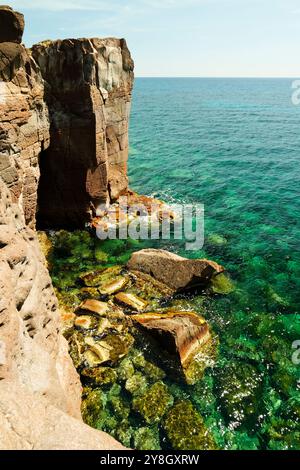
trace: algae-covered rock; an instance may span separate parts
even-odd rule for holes
[[[96,385],[104,385],[113,384],[117,379],[117,373],[115,369],[108,367],[97,367],[93,368],[87,368],[82,370],[81,372],[81,376]]]
[[[75,318],[74,324],[77,328],[85,330],[90,330],[96,328],[97,324],[97,320],[93,317],[88,315],[83,315]]]
[[[125,276],[120,276],[112,281],[102,284],[99,288],[100,293],[103,294],[111,295],[116,293],[120,291],[125,287],[128,282],[128,278],[124,277]]]
[[[159,439],[159,434],[157,429],[143,427],[138,429],[137,429],[134,434],[134,448],[137,450],[161,450]]]
[[[109,306],[107,302],[102,302],[98,300],[92,299],[88,299],[82,302],[77,310],[80,313],[86,311],[94,314],[98,316],[102,316],[106,314],[109,308]]]
[[[111,387],[107,395],[109,401],[112,397],[117,397],[121,394],[122,388],[118,383],[114,383]]]
[[[300,450],[300,399],[298,395],[282,403],[276,413],[270,415],[263,428],[264,437],[268,442],[268,449],[275,450],[281,449],[284,450]]]
[[[218,371],[216,378],[216,392],[223,412],[227,420],[237,423],[242,423],[254,418],[259,412],[261,402],[262,384],[262,375],[258,373],[255,367],[249,364],[239,362],[235,362],[224,367]]]
[[[171,406],[173,402],[173,398],[169,391],[167,386],[162,382],[157,382],[149,388],[144,394],[138,397],[133,400],[133,409],[143,416],[144,420],[149,424],[152,424],[160,421],[166,412],[169,406]]]
[[[130,407],[126,401],[119,397],[115,396],[111,398],[110,402],[113,412],[116,416],[122,420],[127,419],[130,413]]]
[[[211,244],[217,246],[223,246],[227,244],[227,239],[219,234],[213,233],[209,235],[207,241]]]
[[[149,378],[150,380],[154,381],[158,381],[164,379],[166,375],[164,371],[159,367],[153,363],[145,359],[144,355],[141,351],[135,350],[133,352],[131,357],[133,365]]]
[[[216,449],[216,445],[212,436],[207,429],[201,416],[195,409],[189,400],[184,400],[176,403],[168,412],[163,423],[163,427],[170,442],[174,450],[179,450],[183,451],[192,450],[212,450]]]
[[[110,282],[114,281],[116,277],[120,276],[122,270],[123,270],[122,266],[114,266],[105,269],[101,269],[80,275],[81,280],[86,287],[99,287]]]
[[[131,278],[131,285],[129,290],[127,291],[140,297],[145,300],[151,305],[151,309],[154,309],[160,307],[160,302],[164,299],[170,299],[174,293],[172,289],[171,289],[163,283],[156,280],[148,274],[137,271],[130,271],[129,274]]]
[[[101,429],[106,416],[105,411],[105,399],[104,395],[101,390],[97,389],[89,392],[83,399],[81,409],[82,413],[82,417],[85,423],[95,428]]]
[[[132,310],[140,311],[144,310],[147,306],[148,303],[144,300],[133,294],[123,292],[119,292],[115,297],[115,301],[128,308]]]
[[[121,334],[113,333],[106,335],[103,339],[99,340],[92,337],[85,337],[85,343],[93,353],[97,355],[100,361],[100,364],[109,363],[113,364],[126,355],[133,344],[134,340],[130,334],[125,332]]]
[[[115,434],[116,439],[118,439],[123,445],[127,447],[131,447],[131,441],[133,434],[133,430],[128,421],[128,420],[124,419],[121,423],[118,424]]]
[[[146,379],[140,372],[136,372],[136,373],[126,380],[125,387],[126,390],[130,392],[133,396],[139,395],[144,393],[148,384]]]
[[[79,295],[82,300],[91,299],[98,299],[99,301],[100,294],[98,289],[94,287],[84,287],[80,289],[80,293]]]
[[[228,295],[234,291],[234,285],[230,278],[226,274],[222,273],[221,273],[217,275],[213,277],[212,277],[210,285],[212,292],[216,294]]]
[[[100,355],[99,351],[94,350],[90,349],[88,349],[84,352],[83,356],[84,362],[89,366],[87,367],[93,368],[98,366],[108,361],[109,357],[102,354]]]
[[[66,332],[66,337],[68,341],[69,345],[69,353],[71,357],[74,364],[75,368],[79,368],[82,362],[82,354],[84,353],[85,349],[84,337],[82,333],[73,329],[70,330]]]
[[[119,364],[118,371],[118,376],[119,380],[124,381],[128,380],[130,378],[134,375],[135,371],[132,361],[128,358],[126,358]]]

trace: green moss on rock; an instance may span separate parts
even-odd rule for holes
[[[132,361],[128,358],[126,358],[119,364],[118,371],[118,376],[119,380],[124,381],[128,380],[130,378],[134,375],[135,371]]]
[[[134,436],[134,448],[137,450],[159,450],[161,449],[159,439],[159,434],[157,429],[143,427],[136,430]]]
[[[176,403],[168,412],[164,420],[163,426],[167,436],[171,444],[173,449],[182,451],[193,450],[212,450],[216,449],[216,445],[212,436],[207,429],[201,416],[195,409],[189,400],[184,400]]]
[[[82,417],[85,423],[97,429],[101,429],[105,420],[106,416],[105,409],[105,398],[103,393],[100,389],[96,389],[89,392],[83,400],[81,408],[82,413]]]
[[[125,389],[131,393],[134,396],[142,394],[145,390],[148,384],[146,379],[140,372],[136,372],[135,374],[128,379],[127,380],[125,384]]]
[[[117,373],[114,368],[106,367],[94,367],[96,368],[91,368],[85,369],[81,372],[81,376],[86,380],[90,381],[95,384],[98,385],[104,385],[113,384],[117,379]]]
[[[259,412],[261,403],[262,383],[262,375],[258,373],[255,367],[249,364],[240,362],[236,362],[225,366],[219,370],[216,379],[216,393],[222,408],[223,413],[227,420],[242,423],[254,418]]]
[[[149,388],[144,394],[138,397],[133,400],[133,409],[141,415],[148,424],[151,424],[159,422],[167,411],[168,407],[172,405],[173,401],[173,396],[169,392],[168,387],[162,382],[157,382]]]

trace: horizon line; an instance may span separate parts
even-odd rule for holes
[[[296,79],[300,79],[300,74],[297,76],[199,76],[192,76],[194,75],[188,76],[171,76],[163,75],[165,76],[153,75],[135,75],[135,78],[169,78],[173,79],[180,78],[189,78],[221,79],[292,79],[290,80]]]

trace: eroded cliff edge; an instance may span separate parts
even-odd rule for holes
[[[128,127],[133,76],[133,63],[125,39],[76,39],[42,43],[32,47],[32,55],[39,66],[45,83],[44,98],[49,111],[50,125],[50,144],[40,157],[41,178],[39,188],[38,223],[44,227],[79,227],[96,215],[99,204],[108,204],[116,199],[127,190]],[[48,201],[51,193],[51,205]]]
[[[62,336],[57,302],[43,256],[40,251],[35,230],[38,194],[41,190],[40,218],[46,224],[57,220],[74,226],[89,218],[96,209],[99,202],[111,200],[127,187],[126,171],[128,114],[133,76],[133,65],[125,41],[112,39],[104,40],[79,40],[61,41],[35,46],[33,54],[20,44],[24,25],[23,16],[7,7],[0,7],[0,255],[0,449],[101,449],[122,448],[117,442],[105,434],[91,429],[82,423],[80,415],[81,386],[67,350],[67,344]],[[51,185],[39,188],[41,162],[44,158],[48,162],[44,169],[48,171]],[[83,176],[78,187],[79,173],[84,169]],[[75,101],[77,93],[81,96]]]

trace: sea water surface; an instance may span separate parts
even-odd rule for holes
[[[134,190],[161,198],[169,202],[192,203],[203,203],[205,207],[205,244],[201,252],[186,252],[182,244],[164,246],[187,257],[208,257],[224,265],[235,283],[235,291],[230,295],[211,302],[206,313],[219,334],[221,351],[220,364],[233,362],[238,369],[241,363],[250,364],[263,375],[263,387],[259,394],[262,406],[261,415],[254,426],[248,424],[248,441],[234,445],[274,448],[294,448],[300,437],[300,414],[299,389],[300,367],[292,361],[293,342],[300,338],[300,107],[292,104],[292,79],[136,78],[131,118],[129,170],[130,184]],[[209,407],[202,403],[202,411],[210,417]],[[219,410],[218,397],[214,410]],[[233,419],[230,426],[235,427]]]
[[[300,285],[300,107],[292,105],[292,79],[254,79],[138,78],[135,82],[130,131],[130,143],[129,174],[131,187],[139,192],[151,194],[171,202],[203,203],[205,207],[206,238],[203,253],[224,264],[238,282],[245,295],[242,307],[280,313],[299,314]]]
[[[54,237],[54,255],[51,272],[55,288],[68,298],[78,295],[78,277],[80,273],[99,268],[99,264],[125,264],[132,251],[146,247],[164,248],[188,257],[207,257],[225,266],[234,286],[226,295],[201,296],[188,299],[188,307],[204,316],[219,339],[219,350],[216,363],[207,369],[202,381],[193,386],[175,383],[169,376],[164,381],[175,400],[189,400],[201,417],[219,449],[300,449],[300,354],[296,354],[300,339],[300,203],[300,107],[292,105],[292,79],[211,79],[137,78],[135,82],[130,128],[129,178],[131,188],[142,194],[152,195],[168,202],[205,204],[205,242],[202,250],[186,251],[184,241],[115,241],[101,242],[84,232]],[[110,395],[115,388],[103,389],[107,397],[107,416],[98,420],[95,426],[112,434],[128,446],[144,449],[177,449],[165,438],[163,422],[147,428],[141,417],[131,411],[132,399],[122,384],[118,389],[118,398],[126,412],[117,414],[114,408],[109,412]],[[189,448],[193,448],[194,428],[192,422],[184,427]]]

